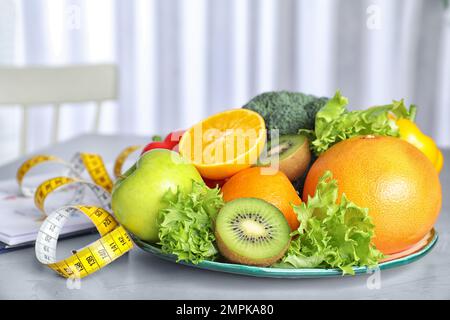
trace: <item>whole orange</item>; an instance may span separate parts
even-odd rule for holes
[[[233,176],[223,185],[222,190],[224,201],[228,202],[238,198],[258,198],[266,201],[277,207],[284,215],[292,230],[296,230],[299,226],[299,222],[291,204],[297,205],[301,205],[301,200],[293,186],[285,174],[280,171],[274,174],[264,171],[264,168],[254,167],[239,172]]]
[[[308,173],[304,188],[303,199],[307,200],[308,195],[312,196],[315,192],[318,179],[328,170],[332,172],[334,178],[338,181],[339,193],[345,193],[348,198],[359,206],[367,208],[375,226],[375,236],[373,242],[376,247],[386,255],[406,250],[422,239],[432,228],[438,216],[441,207],[442,197],[441,186],[437,172],[426,156],[414,146],[398,138],[388,137],[362,136],[343,141],[333,146],[318,158]]]

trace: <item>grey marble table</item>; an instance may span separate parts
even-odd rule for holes
[[[440,241],[429,255],[415,263],[396,269],[382,271],[379,275],[379,286],[373,286],[373,276],[369,275],[320,279],[268,279],[248,277],[201,270],[163,261],[136,248],[129,254],[121,258],[102,270],[84,279],[77,285],[57,276],[54,272],[38,263],[35,257],[33,247],[0,255],[0,298],[5,299],[334,299],[450,299],[450,202],[448,197],[450,169],[447,165],[441,176],[444,196],[443,208],[436,228],[440,234]],[[128,137],[85,135],[50,148],[43,151],[67,158],[75,152],[80,150],[101,153],[107,161],[112,161],[114,157],[124,146],[143,143],[148,139],[137,137]],[[63,248],[80,248],[98,238],[95,234],[62,241]],[[13,178],[20,160],[0,168],[0,179]],[[445,151],[445,157],[450,160],[450,151]]]

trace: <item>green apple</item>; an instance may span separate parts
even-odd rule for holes
[[[193,181],[202,182],[202,178],[194,166],[186,161],[177,153],[173,151],[161,149],[155,149],[142,155],[135,165],[131,168],[118,180],[114,186],[112,194],[112,209],[117,220],[129,231],[141,239],[150,242],[158,242],[158,212],[166,206],[161,199],[169,189],[175,192],[178,188],[184,192],[190,192]]]

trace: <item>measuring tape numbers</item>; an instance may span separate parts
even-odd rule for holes
[[[37,155],[24,162],[17,171],[16,177],[22,194],[27,197],[33,196],[36,206],[45,218],[38,232],[35,248],[37,260],[52,269],[62,276],[67,278],[71,277],[82,278],[102,268],[126,253],[133,248],[133,244],[127,232],[117,221],[111,213],[111,194],[113,187],[113,181],[109,175],[102,159],[99,155],[86,153],[77,153],[69,163],[57,157],[49,155]],[[56,251],[59,236],[65,224],[72,215],[81,213],[86,215],[93,223],[100,234],[101,238],[87,246],[77,251],[73,251],[72,255],[60,261],[56,260]],[[34,168],[45,163],[52,163],[64,166],[67,174],[48,179],[35,188],[24,186],[24,180],[27,174]],[[45,207],[45,201],[50,194],[66,187],[73,187],[75,191],[74,198],[66,205],[48,214]],[[129,156],[142,146],[132,146],[123,150],[116,159],[114,166],[114,175],[119,178],[122,173],[122,167]],[[80,205],[86,189],[90,189],[100,202],[100,206]],[[84,180],[81,175],[86,171],[92,181]]]
[[[100,207],[86,206],[71,206],[58,209],[49,215],[46,220],[42,224],[37,237],[35,249],[37,259],[43,264],[54,270],[60,275],[67,278],[73,277],[78,278],[82,278],[104,267],[126,253],[133,248],[133,244],[126,230],[121,226],[118,223],[110,213]],[[101,238],[80,250],[75,252],[69,257],[60,261],[56,261],[56,248],[59,235],[65,223],[69,219],[71,214],[78,211],[86,215],[95,225],[101,237]]]

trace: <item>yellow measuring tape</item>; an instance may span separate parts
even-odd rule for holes
[[[77,153],[69,163],[55,156],[43,155],[37,155],[24,162],[17,171],[17,181],[23,196],[34,196],[35,205],[41,212],[45,218],[38,233],[35,248],[36,256],[38,260],[64,277],[82,278],[102,268],[126,253],[133,248],[133,244],[127,232],[116,220],[111,213],[111,193],[113,186],[113,182],[108,173],[101,157],[95,154]],[[56,252],[57,242],[64,225],[71,215],[80,213],[86,215],[93,223],[100,234],[101,238],[80,250],[74,251],[72,255],[60,261],[56,261]],[[52,178],[45,181],[35,188],[24,186],[24,180],[27,174],[35,167],[45,163],[54,163],[64,166],[67,171],[66,175]],[[47,214],[45,207],[45,201],[52,192],[67,186],[73,186],[75,191],[74,199],[67,205]],[[122,167],[129,155],[142,147],[139,146],[131,146],[122,151],[117,158],[114,165],[114,173],[117,178],[122,174]],[[100,207],[95,206],[79,205],[83,198],[86,188],[90,189],[100,202]],[[92,181],[82,180],[83,171],[87,171]]]
[[[71,277],[82,278],[102,268],[118,258],[130,250],[133,246],[132,242],[124,228],[117,223],[110,213],[103,209],[98,207],[82,206],[71,206],[58,209],[48,216],[42,225],[38,234],[35,248],[37,259],[64,277]],[[101,238],[75,253],[69,257],[60,261],[56,261],[56,249],[59,233],[67,220],[74,211],[78,211],[83,213],[91,219],[101,236]]]
[[[142,146],[138,145],[134,145],[136,146],[131,146],[123,150],[116,159],[114,166],[114,169],[113,169],[115,177],[118,178],[122,175],[122,167],[129,155],[142,148]]]

